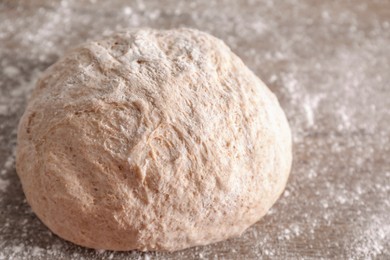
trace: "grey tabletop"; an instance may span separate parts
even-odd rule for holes
[[[299,0],[273,1],[204,0],[200,1],[127,1],[123,0],[107,1],[45,1],[2,1],[0,3],[0,259],[211,259],[330,259],[390,259],[390,4],[388,0],[320,1]],[[193,248],[173,253],[116,252],[86,249],[67,242],[52,234],[35,216],[26,202],[15,168],[16,128],[26,105],[26,101],[39,75],[68,49],[89,39],[101,38],[115,31],[135,27],[171,28],[190,27],[206,31],[224,40],[269,87],[278,97],[291,125],[294,141],[294,160],[292,172],[285,192],[269,213],[240,237],[207,246]]]

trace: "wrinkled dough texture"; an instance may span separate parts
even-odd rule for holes
[[[291,138],[289,126],[276,98],[269,90],[222,41],[197,30],[185,29],[161,31],[148,29],[142,29],[119,33],[104,40],[87,43],[71,51],[47,70],[38,82],[20,123],[18,133],[17,168],[28,202],[39,218],[55,233],[65,239],[90,248],[117,250],[147,250],[172,251],[223,240],[238,235],[261,218],[278,198],[285,186],[291,167]]]

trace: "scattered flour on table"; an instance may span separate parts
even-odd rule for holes
[[[374,219],[371,223],[367,226],[362,234],[357,234],[355,239],[348,246],[350,247],[348,251],[350,258],[355,259],[372,259],[379,255],[384,250],[386,246],[389,246],[390,236],[390,225],[387,224],[383,225],[383,220]]]
[[[5,192],[9,185],[10,185],[10,181],[8,180],[4,180],[0,178],[0,192]]]
[[[9,78],[12,78],[19,75],[20,72],[18,68],[12,66],[8,66],[3,69],[3,71],[4,75]]]

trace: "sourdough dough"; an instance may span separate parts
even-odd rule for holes
[[[117,250],[145,250],[172,251],[198,245],[204,245],[238,235],[262,217],[278,198],[285,186],[291,167],[291,134],[286,118],[275,97],[269,90],[222,41],[198,30],[184,29],[163,31],[147,29],[140,29],[117,34],[110,38],[85,44],[71,51],[46,71],[38,82],[20,123],[18,133],[17,169],[28,201],[37,216],[55,233],[65,239],[90,248]]]

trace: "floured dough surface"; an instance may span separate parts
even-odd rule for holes
[[[238,235],[262,217],[278,198],[285,186],[291,167],[291,134],[286,118],[275,97],[268,89],[223,42],[203,32],[187,29],[161,31],[148,29],[140,29],[117,34],[110,38],[85,44],[71,51],[47,70],[38,82],[20,123],[18,134],[17,169],[28,201],[37,216],[55,233],[65,239],[86,247],[115,250],[147,250],[172,251],[198,245],[204,245]]]

